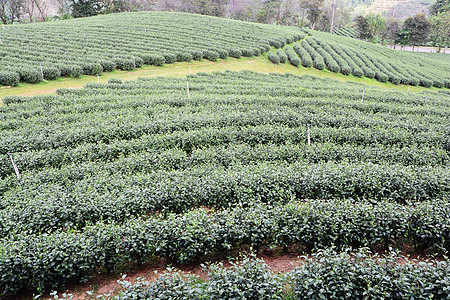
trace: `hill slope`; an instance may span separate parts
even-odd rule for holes
[[[390,82],[396,84],[419,85],[426,87],[445,87],[450,88],[450,60],[445,57],[440,61],[413,53],[393,50],[380,45],[376,45],[351,38],[310,30],[306,30],[308,37],[300,42],[285,46],[284,52],[277,50],[278,59],[271,53],[267,56],[275,63],[286,60],[295,66],[314,67],[320,70],[327,69],[333,72],[362,77],[375,78],[382,82]]]
[[[160,65],[177,61],[199,60],[203,58],[214,60],[221,58],[259,55],[269,50],[271,46],[280,46],[300,39],[303,34],[300,29],[262,24],[244,22],[213,17],[180,13],[156,12],[139,12],[97,16],[96,17],[53,22],[8,26],[1,32],[2,42],[0,50],[0,85],[17,85],[18,81],[37,83],[45,79],[49,80],[62,76],[78,76],[82,74],[94,75],[117,68],[126,70],[130,70],[145,64]]]
[[[113,271],[131,261],[143,262],[150,257],[159,257],[175,262],[192,262],[215,251],[223,253],[244,246],[258,248],[299,244],[309,249],[333,244],[339,248],[350,245],[379,246],[381,242],[405,242],[418,247],[449,250],[448,198],[450,194],[449,126],[450,110],[447,91],[410,93],[368,87],[362,102],[363,85],[313,77],[245,72],[189,75],[190,94],[187,93],[186,78],[159,77],[127,82],[112,80],[105,84],[89,84],[83,90],[65,89],[52,96],[8,97],[0,108],[0,265],[0,294],[13,294],[29,288],[60,288],[66,283],[88,278],[98,270]],[[299,217],[291,218],[280,204],[307,205]],[[12,152],[22,177],[17,181],[7,152]],[[198,214],[191,209],[213,207],[211,212]],[[271,203],[270,207],[250,209],[256,203]],[[228,209],[236,203],[243,203],[243,210]],[[423,228],[434,228],[431,234],[423,236]],[[311,144],[306,143],[309,127]],[[322,203],[317,199],[334,199]]]

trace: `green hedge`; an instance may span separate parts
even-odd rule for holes
[[[303,203],[292,203],[282,206],[271,208],[263,204],[246,204],[222,211],[212,212],[202,209],[181,215],[170,214],[163,218],[155,217],[144,220],[130,220],[121,225],[102,223],[86,227],[82,232],[66,231],[61,233],[34,235],[17,234],[8,239],[3,239],[0,245],[0,271],[3,275],[0,279],[0,294],[13,294],[26,288],[40,289],[61,287],[70,281],[88,279],[95,270],[103,268],[112,271],[128,261],[142,262],[151,257],[160,257],[172,262],[184,263],[196,260],[213,253],[228,253],[232,250],[250,246],[255,249],[282,247],[298,244],[310,249],[335,245],[340,248],[347,245],[360,246],[375,246],[397,242],[407,242],[418,247],[430,247],[442,251],[450,249],[449,203],[444,201],[419,204],[414,207],[403,206],[387,203],[373,204],[348,201],[308,201]]]
[[[383,256],[373,255],[364,250],[352,251],[337,253],[332,250],[322,250],[300,262],[301,266],[286,274],[278,275],[274,274],[263,260],[247,257],[236,263],[232,263],[229,269],[218,263],[207,267],[208,280],[203,280],[197,275],[185,275],[178,271],[170,269],[164,273],[155,281],[151,283],[142,279],[135,284],[125,280],[119,282],[123,289],[117,297],[118,300],[143,299],[278,299],[448,299],[450,292],[450,283],[448,275],[450,268],[450,263],[434,260],[427,260],[416,262],[395,253]]]

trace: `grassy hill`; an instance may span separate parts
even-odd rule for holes
[[[317,31],[306,30],[308,37],[299,42],[285,46],[283,50],[269,53],[268,57],[275,63],[287,61],[296,66],[309,68],[313,67],[320,70],[327,69],[333,72],[362,77],[374,78],[381,82],[390,82],[395,84],[418,85],[426,87],[445,87],[450,88],[450,59],[440,61],[413,53],[396,51],[385,47],[346,37]]]
[[[116,69],[131,70],[144,64],[155,65],[169,64],[178,61],[200,60],[204,58],[214,61],[220,58],[248,56],[257,56],[269,50],[271,46],[279,47],[300,39],[304,36],[300,29],[294,28],[244,22],[213,17],[180,13],[156,12],[139,12],[99,16],[87,18],[21,25],[7,26],[1,31],[0,64],[0,85],[14,86],[21,82],[38,83],[45,79],[50,80],[63,76],[95,75]]]
[[[273,74],[267,75],[247,71],[203,73],[181,78],[168,77],[146,78],[134,81],[111,80],[107,83],[92,83],[81,89],[61,89],[54,95],[29,97],[9,96],[0,108],[0,271],[0,294],[14,294],[24,290],[62,289],[68,283],[87,279],[99,272],[119,272],[121,267],[154,259],[164,259],[171,263],[195,262],[209,255],[225,255],[241,249],[281,248],[297,244],[308,251],[334,244],[337,248],[364,246],[375,248],[404,244],[434,252],[449,250],[450,142],[450,105],[447,91],[410,93],[315,77]],[[16,178],[7,152],[12,152],[21,174],[20,180]],[[425,289],[426,293],[436,293],[437,289]]]

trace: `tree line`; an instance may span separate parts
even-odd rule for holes
[[[422,13],[412,16],[403,21],[395,19],[385,19],[379,15],[371,14],[365,15],[360,15],[355,18],[355,27],[358,38],[368,41],[393,44],[394,46],[398,45],[402,46],[409,45],[413,46],[413,51],[415,46],[425,45],[429,42],[432,46],[437,47],[439,53],[442,47],[448,47],[450,43],[450,0],[437,0],[431,7],[429,17]]]

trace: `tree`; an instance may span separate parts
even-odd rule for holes
[[[394,43],[394,48],[395,46],[395,42],[398,34],[400,30],[400,25],[397,19],[388,19],[386,22],[385,30],[384,30],[381,35],[383,45],[384,43],[385,42],[390,43]]]
[[[374,41],[378,34],[385,30],[385,19],[378,14],[377,15],[373,14],[369,14],[369,15],[365,17],[360,15],[355,18],[356,27],[358,34],[358,38],[369,41]]]
[[[431,16],[431,29],[430,40],[434,47],[438,47],[438,52],[440,52],[442,47],[447,47],[450,43],[450,11],[445,12],[441,12],[434,16]]]
[[[436,16],[437,14],[446,12],[450,11],[450,0],[436,0],[436,2],[431,6],[430,10],[430,14]]]
[[[0,19],[3,24],[7,24],[9,22],[14,23],[15,20],[20,21],[22,16],[25,3],[25,1],[23,0],[0,0]]]
[[[83,17],[87,17],[96,15],[100,13],[102,9],[101,3],[97,0],[71,0],[72,16],[75,18]]]
[[[422,44],[427,40],[431,30],[431,22],[426,18],[424,14],[416,14],[416,15],[405,20],[403,27],[403,29],[410,32],[410,41],[414,51],[414,46],[418,46]]]
[[[400,45],[403,47],[410,44],[410,32],[407,30],[404,29],[400,31],[397,34],[395,41],[395,43]]]
[[[303,11],[304,11],[303,16],[307,15],[306,16],[306,18],[309,22],[310,29],[314,29],[317,23],[320,19],[322,14],[323,14],[323,10],[321,8],[323,4],[324,0],[301,0],[300,2],[300,6]],[[302,22],[303,24],[303,19]]]

